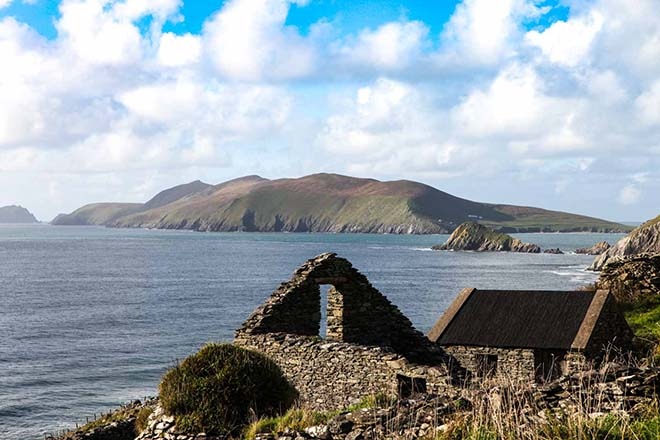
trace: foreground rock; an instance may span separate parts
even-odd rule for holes
[[[602,270],[596,286],[601,289],[609,289],[615,296],[620,304],[630,304],[649,299],[660,294],[660,254],[650,255],[642,255],[625,257],[610,261]]]
[[[474,251],[480,252],[495,251],[521,252],[524,253],[540,253],[540,247],[534,244],[525,243],[507,234],[497,232],[485,226],[475,222],[465,222],[458,227],[444,244],[433,246],[432,249],[439,250]]]
[[[586,248],[582,248],[576,249],[575,254],[593,255],[600,255],[607,251],[611,246],[607,241],[603,241],[593,245],[592,247]]]
[[[93,421],[88,423],[74,431],[70,431],[58,436],[50,435],[45,437],[46,440],[132,440],[136,438],[145,427],[150,416],[154,411],[157,406],[157,400],[152,398],[143,402],[138,400],[122,406],[109,414],[104,415]]]
[[[654,219],[648,221],[634,230],[597,258],[588,269],[598,271],[603,269],[609,262],[623,257],[641,254],[653,254],[660,253],[660,215]]]

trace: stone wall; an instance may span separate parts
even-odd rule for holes
[[[509,349],[482,347],[460,346],[446,346],[445,351],[458,361],[460,365],[475,376],[479,370],[479,356],[490,355],[497,356],[497,362],[496,377],[504,377],[518,381],[533,381],[535,372],[535,359],[533,350],[529,349]]]
[[[328,293],[327,330],[326,340],[370,346],[388,347],[412,361],[434,365],[445,361],[442,350],[430,342],[426,336],[414,328],[411,322],[389,300],[370,284],[367,278],[355,269],[348,260],[338,257],[333,253],[326,253],[309,260],[298,269],[290,280],[280,285],[266,302],[256,310],[236,333],[236,339],[241,340],[256,335],[272,333],[282,333],[304,336],[319,336],[320,322],[320,284],[332,285]]]
[[[632,344],[633,334],[624,317],[613,295],[608,293],[607,298],[584,351],[587,358],[591,360],[601,360],[605,358],[612,358],[617,356],[630,350]]]
[[[277,363],[299,392],[301,401],[305,406],[320,410],[340,409],[355,403],[366,397],[385,392],[391,395],[398,395],[400,379],[416,378],[426,383],[426,391],[433,393],[441,393],[447,389],[451,380],[444,365],[429,366],[411,363],[403,356],[385,347],[356,345],[349,343],[324,340],[314,337],[270,333],[235,340],[236,344],[265,353]]]

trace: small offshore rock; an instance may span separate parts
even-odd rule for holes
[[[607,241],[601,241],[588,248],[580,248],[575,251],[576,254],[593,255],[593,256],[600,255],[607,251],[611,246]]]
[[[432,246],[432,250],[444,250],[490,252],[502,251],[528,253],[540,253],[541,249],[537,245],[523,242],[507,234],[495,231],[485,226],[475,222],[470,221],[462,224],[455,230],[444,244]]]

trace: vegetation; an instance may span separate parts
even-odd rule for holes
[[[626,318],[634,333],[641,343],[640,350],[642,355],[648,353],[648,360],[654,363],[660,363],[660,297],[653,297],[634,304],[625,305],[626,311],[625,310]]]
[[[657,440],[660,436],[660,416],[657,411],[651,411],[646,416],[636,419],[632,419],[624,415],[613,413],[602,415],[590,416],[583,414],[572,416],[562,415],[558,417],[547,414],[547,420],[532,426],[526,425],[515,426],[505,420],[503,424],[495,420],[486,420],[475,418],[474,414],[460,418],[449,423],[446,431],[438,434],[435,440],[515,440],[519,439],[530,440],[558,440],[562,439],[581,440]]]
[[[343,412],[352,412],[367,408],[377,408],[386,407],[394,403],[394,399],[386,393],[378,393],[374,395],[366,397],[359,402],[344,409],[340,410],[320,412],[303,408],[292,408],[280,417],[274,417],[262,418],[254,422],[247,427],[244,432],[243,437],[248,440],[254,439],[257,434],[264,433],[271,433],[275,434],[283,431],[287,429],[295,431],[301,431],[309,427],[315,426],[327,423],[329,420]]]
[[[149,418],[153,412],[153,407],[146,406],[140,409],[136,416],[135,429],[136,435],[143,431],[147,427]]]
[[[287,410],[294,403],[298,393],[286,379],[277,365],[264,355],[229,344],[208,344],[197,353],[189,357],[165,374],[160,385],[160,402],[167,413],[175,416],[177,426],[186,432],[204,432],[208,434],[224,436],[238,434],[251,417],[265,417],[274,416]]]
[[[534,208],[481,203],[459,198],[420,183],[408,181],[383,182],[332,174],[317,174],[295,179],[282,179],[270,181],[256,176],[249,176],[213,186],[198,181],[178,186],[164,191],[145,204],[99,204],[86,206],[69,215],[59,216],[54,222],[58,224],[93,224],[127,227],[149,227],[170,229],[274,231],[446,233],[453,230],[459,224],[473,217],[493,228],[514,231],[628,231],[629,227],[615,223],[583,216]]]

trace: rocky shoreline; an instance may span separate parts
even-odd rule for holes
[[[426,438],[455,428],[457,420],[470,415],[479,407],[502,404],[504,400],[521,407],[524,419],[520,421],[531,429],[546,422],[551,415],[581,414],[585,417],[595,419],[613,412],[623,417],[633,417],[647,406],[655,403],[660,389],[660,368],[638,368],[616,363],[606,363],[599,369],[563,377],[545,384],[518,384],[508,387],[501,383],[485,384],[476,387],[460,389],[441,395],[421,394],[405,399],[397,399],[385,405],[339,411],[326,422],[297,429],[285,428],[279,431],[259,432],[252,433],[255,440],[363,440],[387,438],[398,439]],[[173,416],[168,416],[155,399],[144,402],[134,402],[107,416],[107,423],[96,422],[90,427],[85,427],[58,437],[48,437],[47,440],[221,440],[205,433],[187,433],[178,429]],[[148,411],[147,419],[139,422],[138,417]]]

